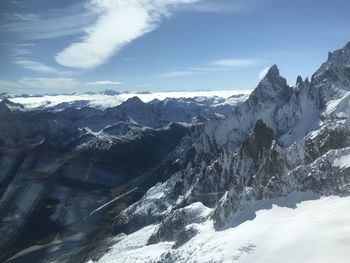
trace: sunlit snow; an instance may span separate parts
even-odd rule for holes
[[[341,168],[345,168],[350,167],[350,154],[346,155],[345,155],[338,158],[334,160],[334,165],[339,167]]]
[[[331,196],[315,200],[304,201],[293,206],[279,206],[273,205],[271,209],[256,211],[256,217],[250,221],[246,221],[238,226],[221,231],[215,232],[211,220],[198,226],[200,233],[179,249],[171,249],[173,242],[165,242],[146,246],[147,241],[158,225],[148,226],[128,236],[120,236],[121,241],[115,244],[98,262],[102,263],[133,262],[160,262],[168,252],[178,262],[231,262],[250,263],[254,262],[267,263],[293,263],[297,262],[320,263],[332,262],[343,263],[348,263],[350,256],[350,213],[349,209],[350,203],[350,197],[343,198]]]

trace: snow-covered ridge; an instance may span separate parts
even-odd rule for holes
[[[12,96],[8,98],[12,102],[21,104],[28,110],[54,107],[60,104],[64,103],[68,106],[75,106],[79,108],[85,106],[89,106],[94,108],[103,109],[115,107],[135,96],[140,98],[144,102],[149,102],[155,99],[160,100],[164,100],[167,98],[196,98],[199,102],[208,98],[221,98],[224,100],[218,100],[216,104],[230,104],[235,103],[240,99],[246,99],[252,90],[224,90],[222,91],[192,91],[170,92],[142,93],[123,93],[117,94],[91,93],[67,95],[55,95],[33,96]],[[215,104],[214,100],[213,104]]]
[[[334,196],[318,199],[317,195],[297,193],[284,198],[260,201],[255,205],[262,207],[255,212],[254,217],[235,228],[230,228],[216,232],[210,219],[201,224],[194,224],[187,227],[194,227],[198,229],[198,234],[187,243],[178,249],[173,248],[174,242],[164,242],[146,246],[149,238],[160,225],[150,225],[128,236],[118,236],[119,242],[110,249],[98,262],[103,263],[169,262],[189,263],[194,262],[225,262],[249,263],[253,262],[268,263],[280,263],[311,262],[309,263],[328,262],[347,263],[349,255],[348,245],[350,244],[350,230],[349,225],[350,213],[348,208],[350,204],[350,197],[342,198]],[[310,197],[315,200],[302,202],[303,198],[310,199]],[[195,203],[187,209],[194,209]],[[241,217],[247,217],[242,213]]]

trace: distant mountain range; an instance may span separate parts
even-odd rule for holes
[[[206,100],[214,106],[220,104],[235,104],[240,101],[245,100],[250,94],[251,90],[235,90],[213,91],[181,91],[157,92],[153,93],[147,92],[120,92],[113,90],[104,90],[106,91],[92,92],[88,92],[81,94],[74,93],[68,94],[27,95],[29,94],[16,95],[6,94],[0,94],[0,99],[5,98],[15,103],[19,103],[27,110],[33,110],[52,109],[61,110],[68,107],[80,108],[87,107],[91,107],[102,110],[119,106],[120,104],[133,97],[139,97],[144,102],[149,102],[153,100],[164,100],[168,98],[177,99],[192,99],[200,103],[205,103]]]

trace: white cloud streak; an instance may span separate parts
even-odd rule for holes
[[[38,89],[54,89],[58,90],[67,89],[72,89],[77,87],[81,84],[76,80],[71,78],[23,78],[18,81],[18,84],[23,86],[26,87]]]
[[[120,82],[112,81],[108,80],[104,80],[102,81],[87,82],[83,85],[88,86],[93,86],[114,85],[121,85],[124,83]]]
[[[13,56],[16,57],[30,55],[32,54],[31,48],[35,45],[31,43],[25,43],[23,44],[16,44],[12,49]]]
[[[268,72],[270,68],[271,67],[267,67],[265,68],[259,72],[258,79],[261,80],[265,77]]]
[[[12,49],[12,54],[14,58],[14,63],[26,69],[28,69],[36,72],[45,73],[51,73],[55,74],[59,76],[70,76],[75,75],[79,73],[78,71],[74,71],[60,70],[54,67],[49,66],[43,63],[33,60],[31,57],[33,53],[31,49],[31,48],[35,46],[35,44],[31,43],[24,43],[20,44],[16,44]]]
[[[159,75],[162,77],[181,77],[195,75],[202,73],[199,71],[187,70],[189,71],[170,71]]]
[[[24,68],[38,72],[43,73],[58,73],[58,70],[54,69],[56,68],[51,67],[39,62],[31,60],[27,60],[19,59],[14,61],[14,63],[23,67]]]
[[[99,90],[102,87],[106,85],[114,86],[117,85],[121,85],[124,83],[115,81],[105,80],[90,82],[82,82],[74,78],[64,77],[54,77],[50,78],[40,77],[36,78],[32,77],[25,77],[14,81],[0,80],[0,92],[17,93],[42,93],[49,92],[47,93],[60,92],[65,92],[70,91],[80,90],[84,87],[88,88],[88,90],[93,89]]]
[[[26,93],[35,92],[51,92],[70,91],[73,89],[79,88],[82,84],[78,81],[72,78],[44,78],[40,77],[40,78],[25,77],[16,81],[12,81],[0,80],[0,91],[3,92],[16,93],[21,92]]]
[[[216,60],[209,63],[209,65],[213,66],[232,67],[242,68],[249,67],[254,67],[258,66],[261,62],[260,60],[254,59],[241,59],[232,58],[228,59]]]
[[[39,19],[40,18],[36,15],[28,13],[29,14],[12,13],[14,14],[4,14],[4,15],[8,20],[12,20],[16,21],[20,20],[21,21],[35,21]]]
[[[78,4],[72,5],[64,9],[49,10],[44,14],[39,14],[41,15],[24,13],[4,14],[8,21],[0,25],[0,32],[10,32],[15,34],[22,39],[29,40],[41,40],[73,35],[83,33],[85,28],[93,24],[96,20],[96,13],[84,8],[85,4],[80,3]]]
[[[225,59],[215,60],[208,62],[205,66],[199,67],[194,67],[183,70],[170,71],[159,75],[162,77],[181,77],[195,75],[212,72],[219,72],[228,71],[236,69],[247,68],[253,68],[259,66],[263,61],[259,59],[242,59],[229,58]]]
[[[182,4],[193,4],[202,0],[92,0],[89,8],[98,13],[99,17],[96,23],[92,26],[86,29],[86,35],[78,42],[74,43],[56,55],[55,59],[60,64],[64,66],[82,69],[89,69],[94,68],[106,62],[113,55],[121,50],[121,49],[134,40],[156,29],[164,18],[170,16],[176,7]]]
[[[251,3],[249,3],[249,0],[236,0],[234,1],[230,0],[207,0],[182,8],[186,11],[193,11],[205,13],[217,13],[224,14],[241,13],[251,9]]]

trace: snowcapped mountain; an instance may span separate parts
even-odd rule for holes
[[[348,214],[345,210],[349,203],[350,183],[350,44],[328,55],[328,59],[309,80],[298,77],[295,86],[290,87],[274,65],[247,99],[231,97],[235,104],[227,103],[227,98],[184,98],[144,101],[138,98],[130,98],[117,107],[105,109],[86,107],[85,101],[53,105],[32,111],[20,110],[18,105],[3,99],[1,108],[0,145],[0,168],[1,216],[0,235],[7,237],[1,239],[2,259],[8,262],[254,262],[281,262],[283,255],[287,262],[310,262],[329,261],[335,257],[337,262],[345,262],[349,244]]]
[[[167,171],[160,168],[154,172],[170,178],[152,188],[140,200],[123,211],[117,216],[113,225],[114,233],[118,234],[114,241],[111,251],[101,258],[102,262],[197,262],[196,242],[207,235],[202,230],[205,225],[212,225],[215,230],[219,231],[237,226],[255,217],[255,212],[263,207],[267,200],[287,199],[293,194],[310,192],[320,196],[327,196],[331,195],[346,196],[350,194],[350,165],[349,161],[350,145],[350,125],[349,121],[350,105],[350,42],[345,47],[330,54],[328,59],[312,77],[311,81],[298,78],[295,87],[289,87],[284,79],[280,75],[276,65],[272,66],[265,77],[251,94],[246,102],[240,105],[224,119],[211,120],[204,126],[197,127],[174,152],[173,163],[180,167],[169,175]],[[226,246],[215,245],[214,240],[208,240],[208,249],[199,250],[201,255],[201,262],[231,262],[235,255],[233,250],[230,259],[221,257],[220,253]],[[210,249],[218,250],[218,258],[211,257]],[[149,250],[159,249],[156,253],[150,254]],[[126,251],[130,251],[126,244],[132,246],[130,255]],[[126,256],[116,258],[117,252]],[[241,260],[238,255],[237,262],[252,262]],[[336,262],[347,262],[343,257]],[[311,199],[306,196],[301,201]]]

